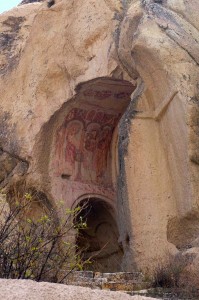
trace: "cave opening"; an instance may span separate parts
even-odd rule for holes
[[[83,259],[83,261],[90,259],[92,263],[87,266],[87,269],[100,272],[114,272],[121,271],[121,262],[123,254],[123,251],[121,247],[118,242],[119,236],[114,208],[108,203],[104,200],[99,198],[87,198],[82,200],[78,205],[82,208],[76,218],[78,222],[85,222],[87,225],[87,227],[78,231],[76,238],[76,242],[78,251],[81,250]]]

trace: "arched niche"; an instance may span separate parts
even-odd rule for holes
[[[52,137],[51,140],[49,166],[48,170],[51,182],[52,192],[54,197],[63,199],[67,207],[71,207],[76,199],[86,194],[98,194],[115,202],[117,197],[117,164],[118,157],[117,152],[118,124],[123,114],[130,103],[131,95],[135,88],[130,82],[123,80],[119,80],[107,78],[99,78],[81,84],[77,86],[74,98],[67,102],[54,117],[50,132]]]
[[[87,226],[85,229],[80,229],[76,237],[76,243],[78,251],[80,250],[82,254],[84,260],[91,259],[92,264],[87,267],[90,270],[104,272],[112,272],[121,271],[121,265],[123,253],[122,249],[118,243],[119,235],[116,219],[115,209],[106,201],[92,195],[82,199],[77,205],[82,208],[76,218],[76,221],[86,222]]]
[[[93,199],[88,203],[95,203],[94,206],[100,205],[101,217],[108,214],[114,226],[117,238],[115,242],[116,247],[114,255],[111,251],[109,256],[101,258],[102,271],[117,271],[121,269],[121,260],[122,252],[118,244],[117,239],[119,238],[117,225],[118,217],[117,205],[118,185],[120,174],[118,160],[118,128],[121,119],[128,107],[131,101],[131,95],[137,86],[128,81],[104,77],[95,79],[78,85],[74,97],[67,101],[62,106],[45,125],[38,143],[38,150],[40,153],[37,168],[42,175],[41,182],[42,180],[44,185],[49,185],[49,191],[56,204],[60,199],[64,205],[61,209],[74,207],[77,203],[77,199]],[[75,233],[71,231],[71,240],[75,240]],[[97,259],[94,265],[99,264],[99,254]],[[115,214],[110,214],[113,209]],[[62,212],[58,213],[62,217]]]

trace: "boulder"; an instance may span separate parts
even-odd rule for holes
[[[0,292],[2,299],[9,300],[14,300],[12,299],[19,300],[23,299],[32,300],[41,300],[45,299],[52,300],[66,300],[64,299],[71,300],[77,300],[80,296],[82,300],[103,300],[107,299],[120,300],[151,300],[155,298],[148,298],[140,296],[131,296],[121,292],[113,292],[109,291],[93,290],[89,288],[80,287],[72,286],[67,286],[59,284],[55,284],[43,282],[38,283],[30,280],[0,280]]]

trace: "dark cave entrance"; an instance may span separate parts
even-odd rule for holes
[[[81,220],[87,223],[87,228],[79,230],[78,234],[76,238],[76,242],[78,249],[81,249],[84,261],[91,258],[92,263],[87,269],[100,272],[114,272],[121,271],[121,262],[123,254],[122,248],[119,245],[118,240],[119,236],[114,210],[109,203],[99,198],[88,198],[81,201],[78,205],[81,207],[81,211],[77,217],[77,219]]]

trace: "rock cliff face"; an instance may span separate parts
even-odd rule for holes
[[[193,246],[199,232],[199,150],[199,67],[199,2],[195,0],[153,0],[118,1],[110,0],[77,0],[71,1],[57,0],[52,2],[37,2],[22,5],[1,15],[0,54],[0,107],[0,186],[9,188],[26,180],[28,186],[44,193],[59,215],[58,200],[63,199],[66,207],[74,207],[88,201],[87,220],[91,228],[85,235],[89,255],[105,248],[96,260],[96,269],[113,271],[152,268],[158,258],[162,259],[167,252],[177,253]]]

